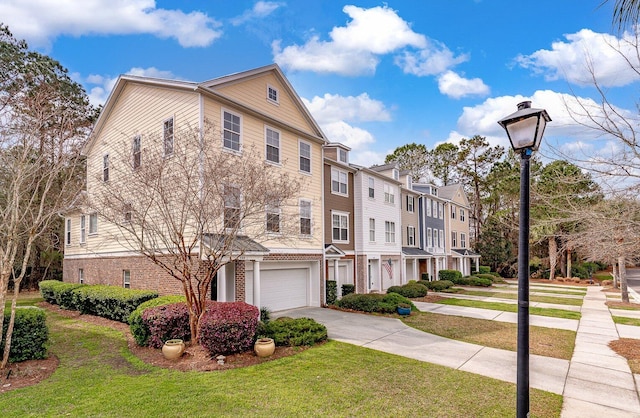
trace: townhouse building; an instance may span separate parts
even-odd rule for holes
[[[470,207],[468,199],[461,184],[457,184],[439,187],[439,196],[445,200],[445,230],[448,231],[449,238],[446,242],[447,263],[448,269],[452,269],[460,271],[464,276],[469,275],[474,271],[479,271],[479,265],[480,255],[471,250],[469,241],[471,228],[469,223],[470,219]]]

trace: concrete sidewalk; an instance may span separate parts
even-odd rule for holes
[[[581,311],[582,318],[577,325],[577,335],[573,358],[569,361],[530,354],[530,387],[564,395],[562,417],[568,418],[575,417],[640,417],[640,402],[634,378],[625,359],[608,348],[608,343],[619,338],[618,331],[605,304],[606,298],[600,287],[588,287]],[[516,384],[517,368],[516,353],[448,339],[423,332],[407,326],[397,319],[319,308],[300,308],[276,313],[272,316],[309,317],[327,326],[329,338],[344,342],[502,380]],[[509,318],[504,312],[483,310],[476,311],[477,317],[484,319],[499,320]],[[469,310],[474,308],[464,308],[468,316],[472,316]],[[542,317],[546,321],[551,321],[555,318]],[[532,316],[531,324],[538,320]],[[446,306],[450,309],[463,307]],[[417,306],[425,307],[418,301]]]

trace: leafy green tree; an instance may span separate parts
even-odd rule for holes
[[[456,183],[458,177],[457,174],[457,168],[459,148],[455,144],[449,143],[441,143],[428,153],[428,166],[434,178],[440,181],[443,186],[445,186]]]
[[[487,219],[483,226],[481,232],[476,241],[476,249],[481,254],[482,264],[491,266],[492,270],[500,272],[508,275],[512,274],[511,266],[515,260],[512,241],[509,236],[512,232],[513,228],[509,221],[505,222],[499,215],[495,215]]]
[[[424,180],[428,173],[428,153],[425,145],[421,144],[411,143],[398,147],[390,154],[386,156],[385,163],[397,162],[401,170],[405,170],[409,172],[414,182]]]

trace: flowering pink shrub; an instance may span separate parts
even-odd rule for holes
[[[199,334],[200,344],[213,356],[221,354],[230,354],[248,351],[253,345],[259,319],[259,312],[258,308],[243,302],[209,302],[206,311],[201,320]]]
[[[190,335],[189,316],[187,306],[185,302],[179,302],[145,309],[142,315],[142,321],[149,331],[148,345],[153,348],[161,348],[166,340],[173,339],[182,339],[186,341],[190,340]]]

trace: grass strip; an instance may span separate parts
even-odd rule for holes
[[[495,321],[424,312],[418,314],[414,314],[403,319],[403,323],[420,330],[447,338],[454,339],[466,342],[505,350],[516,351],[517,347],[517,324]],[[575,344],[576,332],[572,331],[540,327],[536,326],[530,326],[530,353],[555,358],[570,360],[572,356]]]
[[[517,312],[517,304],[513,304],[496,302],[489,302],[452,298],[446,298],[434,303],[438,303],[448,305],[472,307],[495,310],[509,312]],[[569,311],[561,309],[549,308],[530,307],[529,310],[530,314],[544,316],[578,320],[582,317],[580,312]]]
[[[612,316],[614,323],[619,324],[627,325],[640,326],[640,319],[638,318],[632,318],[617,316]]]
[[[561,304],[573,306],[581,306],[584,300],[580,299],[573,299],[548,296],[530,295],[530,301],[533,302]],[[492,297],[517,300],[518,295],[514,293],[490,292],[466,290],[458,293],[459,294],[477,296]]]

